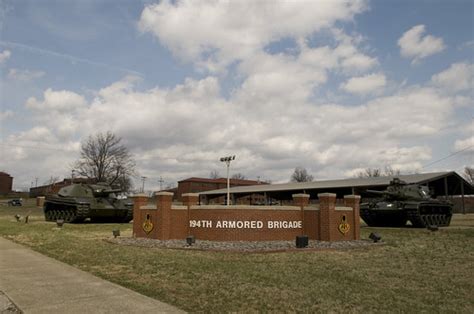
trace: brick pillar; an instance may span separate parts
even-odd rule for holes
[[[144,194],[137,194],[129,197],[133,199],[133,237],[135,237],[139,234],[141,234],[141,227],[143,222],[141,216],[140,207],[146,205],[148,201],[148,197]]]
[[[301,235],[305,235],[305,228],[304,211],[304,207],[306,207],[309,203],[309,199],[310,195],[308,194],[293,194],[292,197],[294,206],[299,206],[301,209],[301,216],[302,226]]]
[[[191,233],[190,226],[189,226],[191,206],[196,205],[199,203],[199,194],[195,193],[183,193],[182,196],[183,205],[186,206],[187,206],[187,222],[186,220],[187,228],[187,232],[188,236],[192,234]]]
[[[162,240],[166,240],[170,239],[171,233],[171,226],[172,218],[171,220],[172,211],[171,206],[172,208],[172,203],[173,193],[169,192],[159,192],[155,194],[157,199],[158,219],[158,224],[159,228],[158,235],[158,239]]]
[[[332,230],[332,229],[337,230],[334,224],[335,223],[334,219],[336,198],[336,194],[330,193],[319,193],[318,196],[320,203],[320,209],[319,213],[320,215],[319,219],[320,241],[329,241],[333,240],[334,236]]]
[[[195,205],[197,205],[199,201],[199,194],[195,193],[185,193],[183,194],[182,195],[182,201],[184,206],[188,206],[189,207]]]
[[[352,231],[354,239],[355,240],[359,240],[360,238],[360,218],[359,209],[361,196],[357,195],[347,195],[345,196],[344,197],[344,202],[345,206],[354,208],[353,209],[353,220],[354,222],[352,227]]]

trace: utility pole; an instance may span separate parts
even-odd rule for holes
[[[163,185],[164,181],[160,175],[160,179],[158,181],[160,185],[160,191],[164,190],[163,189]]]

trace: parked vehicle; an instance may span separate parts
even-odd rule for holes
[[[8,205],[11,206],[22,206],[23,204],[21,197],[20,199],[13,199],[8,201]]]

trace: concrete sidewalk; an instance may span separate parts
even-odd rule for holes
[[[147,312],[156,313],[170,312],[174,313],[181,312],[179,309],[102,279],[63,263],[38,253],[0,237],[0,291],[5,295],[24,313],[143,313]],[[1,294],[0,305],[9,303],[5,296]]]

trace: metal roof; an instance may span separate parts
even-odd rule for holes
[[[214,179],[208,178],[192,177],[190,178],[189,178],[178,181],[178,183],[185,182],[192,182],[207,183],[226,184],[227,182],[227,178],[218,178]],[[244,179],[240,179],[230,178],[230,184],[249,185],[268,184],[268,183],[261,181],[250,180]]]
[[[234,187],[230,188],[230,194],[275,192],[282,191],[295,191],[319,189],[342,188],[360,187],[379,186],[386,186],[395,177],[399,178],[404,181],[410,184],[413,183],[423,184],[447,176],[453,175],[460,176],[452,171],[450,172],[441,172],[417,174],[375,177],[365,178],[354,178],[333,180],[293,183],[262,185],[244,186]],[[217,195],[224,194],[228,191],[225,188],[216,190],[201,192],[200,195]]]

